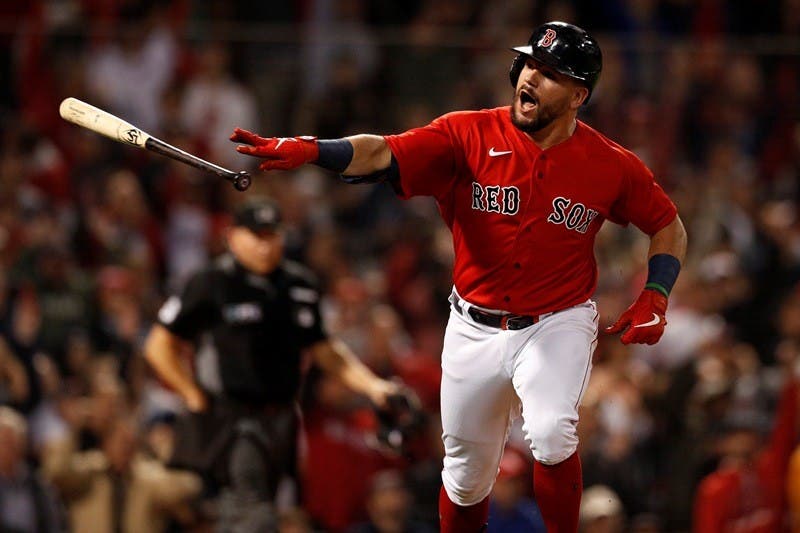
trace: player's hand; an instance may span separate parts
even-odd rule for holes
[[[319,158],[319,149],[316,137],[261,137],[244,129],[236,128],[229,140],[241,144],[235,148],[240,153],[265,159],[259,166],[262,171],[275,170],[290,170],[315,161]]]
[[[623,344],[655,344],[662,336],[666,323],[665,314],[667,307],[667,298],[660,292],[649,289],[644,289],[638,298],[621,316],[615,323],[604,330],[606,334],[615,334],[626,330],[620,339]]]

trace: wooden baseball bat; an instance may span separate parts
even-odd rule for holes
[[[160,140],[144,131],[112,114],[73,97],[68,97],[61,102],[59,109],[60,116],[68,121],[122,143],[145,149],[174,159],[204,171],[215,174],[232,182],[235,188],[240,191],[246,190],[251,185],[251,176],[245,171],[235,172],[214,164]]]

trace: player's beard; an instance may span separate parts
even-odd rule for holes
[[[543,104],[539,99],[534,116],[530,118],[524,115],[519,109],[521,102],[520,94],[517,93],[512,103],[510,113],[512,123],[519,129],[526,133],[531,134],[537,133],[548,126],[562,114],[565,112],[568,106],[568,101],[561,104],[555,103]]]

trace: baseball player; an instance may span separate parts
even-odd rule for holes
[[[622,343],[656,343],[664,332],[667,302],[686,250],[686,234],[675,207],[646,166],[634,155],[576,118],[577,111],[590,97],[603,65],[598,43],[580,27],[553,21],[535,29],[527,45],[512,49],[517,53],[509,74],[515,93],[510,107],[448,113],[426,126],[392,136],[359,135],[337,140],[320,140],[312,137],[264,138],[237,128],[231,138],[239,152],[263,158],[261,170],[291,169],[309,162],[340,173],[346,183],[388,182],[402,199],[423,194],[434,197],[444,220],[452,232],[455,251],[454,283],[442,357],[441,411],[445,452],[439,507],[441,532],[481,531],[488,519],[488,497],[495,479],[510,421],[521,410],[524,432],[534,458],[534,491],[549,532],[576,532],[582,487],[577,435],[578,407],[589,376],[598,330],[598,312],[591,298],[597,282],[597,267],[593,252],[594,240],[604,220],[634,225],[650,236],[648,279],[638,299],[606,332],[621,333]]]

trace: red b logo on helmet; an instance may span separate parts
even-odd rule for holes
[[[549,47],[553,43],[557,36],[556,32],[552,29],[547,29],[544,35],[539,42],[540,47]]]

